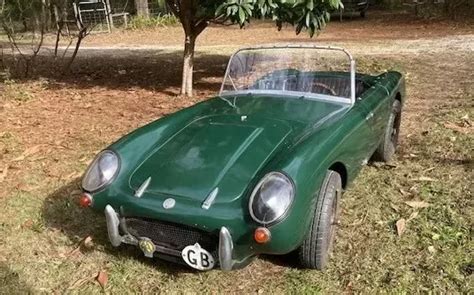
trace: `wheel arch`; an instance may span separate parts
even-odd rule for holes
[[[341,177],[343,190],[344,188],[345,190],[348,180],[348,172],[346,167],[342,162],[338,161],[334,163],[327,169],[337,172]]]
[[[402,104],[403,103],[402,98],[402,96],[400,92],[397,92],[395,96],[395,100],[397,100]]]

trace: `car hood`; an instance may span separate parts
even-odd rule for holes
[[[132,174],[130,180],[131,187],[136,190],[149,178],[151,179],[145,193],[160,196],[167,195],[192,199],[196,201],[203,202],[214,189],[218,188],[216,202],[232,201],[241,196],[255,175],[271,157],[281,145],[292,130],[291,125],[287,121],[270,118],[248,115],[228,114],[224,115],[212,115],[200,118],[192,122],[174,134],[164,143],[154,149]]]

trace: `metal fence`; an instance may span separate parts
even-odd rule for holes
[[[115,27],[127,27],[132,17],[137,15],[147,17],[154,17],[169,13],[164,0],[53,0],[32,0],[30,1],[6,2],[8,7],[2,11],[2,17],[10,22],[15,31],[19,31],[28,32],[37,30],[37,20],[40,16],[44,18],[46,22],[46,31],[53,31],[59,28],[68,35],[70,31],[75,31],[79,29],[79,22],[85,26],[92,29],[92,32],[109,32]],[[0,25],[0,31],[5,29]]]
[[[142,16],[148,16],[152,17],[161,15],[169,13],[169,11],[166,6],[165,1],[161,0],[135,0],[135,10],[137,15]]]
[[[74,12],[75,16],[88,26],[93,26],[95,31],[111,31],[114,27],[121,26],[127,26],[131,16],[136,15],[144,17],[154,17],[169,13],[164,0],[78,0],[70,4],[74,7]]]
[[[111,31],[111,26],[110,9],[106,1],[96,0],[85,0],[81,1],[72,3],[75,16],[75,18],[79,19],[83,24],[94,29],[94,31]]]

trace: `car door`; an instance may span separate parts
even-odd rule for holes
[[[367,90],[364,94],[360,99],[361,104],[365,110],[366,114],[365,120],[370,127],[373,131],[372,135],[373,137],[371,143],[371,151],[375,150],[384,136],[388,117],[390,113],[391,107],[388,90],[384,87],[379,84],[376,84]]]
[[[342,141],[343,153],[340,157],[348,167],[349,172],[352,176],[361,166],[366,164],[371,155],[374,144],[373,142],[375,137],[374,130],[371,125],[366,119],[369,113],[361,101],[356,101],[355,104],[346,116],[347,120],[342,124],[348,127],[347,134]]]

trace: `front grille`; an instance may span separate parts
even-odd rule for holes
[[[170,249],[181,251],[187,246],[199,243],[201,247],[212,253],[217,249],[218,240],[216,236],[208,233],[188,226],[167,222],[148,219],[134,218],[125,218],[126,226],[129,233],[138,238],[142,237],[146,237],[152,240],[157,245]]]

